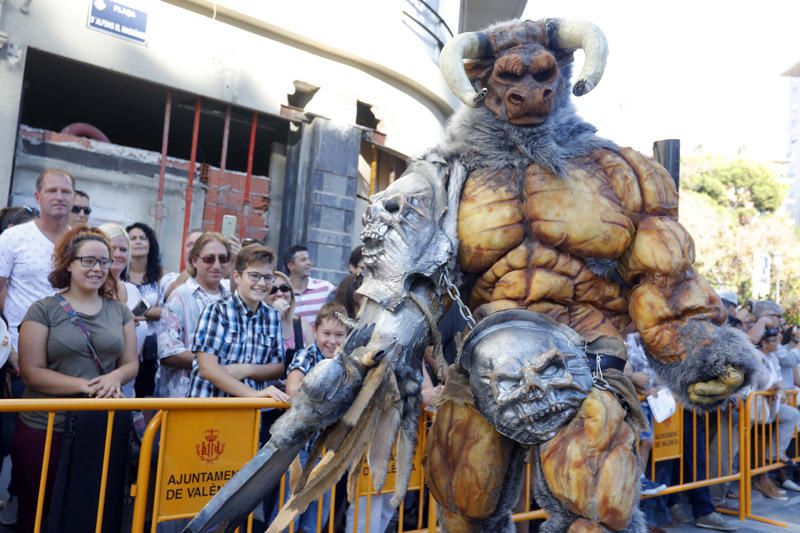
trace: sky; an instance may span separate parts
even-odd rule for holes
[[[800,61],[800,1],[682,0],[616,0],[612,2],[585,0],[529,0],[523,18],[534,20],[551,17],[584,19],[594,23],[602,29],[609,43],[609,56],[604,76],[597,88],[581,98],[574,98],[579,114],[597,127],[600,135],[649,154],[654,140],[679,137],[683,155],[699,152],[732,157],[737,155],[763,162],[785,160],[788,147],[789,79],[780,75]],[[576,54],[575,74],[579,71],[583,59]]]

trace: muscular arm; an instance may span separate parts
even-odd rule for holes
[[[756,368],[754,349],[745,334],[723,325],[727,317],[718,297],[705,280],[693,269],[694,247],[690,236],[678,222],[667,216],[644,217],[638,224],[635,237],[622,265],[626,277],[634,287],[630,296],[629,307],[630,315],[640,334],[655,369],[679,397],[689,406],[706,408],[714,406],[749,382]]]

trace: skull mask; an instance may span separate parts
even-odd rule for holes
[[[363,259],[367,273],[359,293],[393,308],[408,289],[407,280],[414,275],[432,276],[452,255],[453,245],[442,229],[446,206],[443,171],[440,165],[424,161],[416,161],[402,177],[394,182],[384,191],[371,197],[369,206],[363,217],[363,229],[360,236],[363,243]]]
[[[500,433],[523,445],[532,445],[550,440],[576,413],[592,385],[592,379],[580,336],[569,328],[543,315],[523,310],[511,310],[497,313],[482,321],[468,337],[461,358],[461,365],[470,372],[470,381],[478,410],[495,426]]]

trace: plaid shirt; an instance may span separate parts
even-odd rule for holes
[[[307,375],[314,366],[325,358],[315,342],[310,346],[304,349],[299,350],[295,355],[290,365],[286,371],[287,376],[292,370],[300,370],[303,374]]]
[[[260,364],[283,363],[285,355],[283,338],[279,312],[261,302],[255,312],[249,310],[236,292],[233,296],[218,301],[206,307],[201,316],[196,329],[191,351],[195,353],[203,352],[219,357],[219,365],[236,364]],[[228,395],[200,376],[197,357],[192,364],[188,397],[219,397]],[[262,390],[267,386],[267,382],[245,377],[242,383],[256,390]]]

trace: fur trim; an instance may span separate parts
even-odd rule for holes
[[[447,159],[458,159],[470,170],[478,168],[524,168],[535,162],[557,175],[565,176],[567,160],[585,155],[598,148],[616,149],[616,144],[595,135],[596,128],[578,116],[570,98],[571,58],[559,61],[562,81],[556,92],[557,97],[553,110],[545,122],[536,126],[517,126],[495,115],[485,107],[475,109],[464,106],[453,116],[447,128],[445,142],[436,150]]]
[[[745,381],[736,394],[743,392],[754,381],[758,368],[758,354],[747,336],[741,331],[726,326],[720,327],[710,325],[704,321],[689,320],[687,324],[680,328],[680,336],[679,341],[689,355],[686,359],[678,363],[662,364],[648,354],[651,365],[658,375],[669,387],[678,400],[691,409],[701,411],[709,410],[720,406],[725,401],[712,405],[700,405],[691,401],[687,392],[688,386],[694,383],[708,381],[724,374],[728,366],[734,366],[745,373]]]

